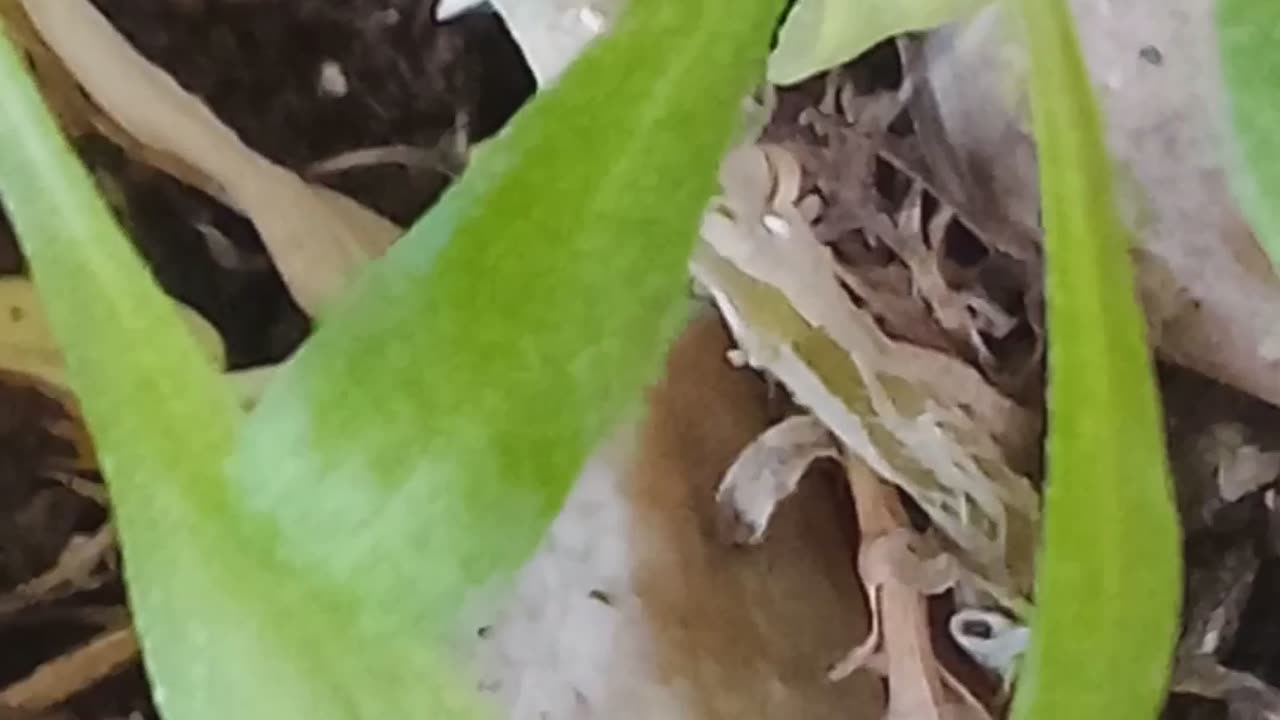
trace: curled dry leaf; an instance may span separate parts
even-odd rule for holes
[[[583,509],[602,530],[588,534],[593,549],[609,545],[600,539],[624,533],[630,572],[610,571],[610,577],[630,579],[637,601],[628,600],[626,584],[610,587],[617,601],[610,613],[626,622],[619,633],[602,633],[612,677],[645,678],[644,663],[655,662],[664,692],[641,697],[628,691],[624,706],[595,706],[593,716],[618,720],[650,718],[703,718],[839,720],[873,720],[885,706],[880,680],[862,676],[836,685],[823,679],[822,668],[868,629],[866,606],[849,561],[850,519],[843,493],[821,482],[802,487],[772,519],[768,541],[746,553],[709,534],[716,510],[715,489],[722,472],[750,439],[766,428],[765,389],[754,373],[729,366],[721,358],[732,342],[717,315],[701,307],[672,348],[664,377],[649,393],[648,408],[622,481],[626,499],[623,522],[612,518],[599,497]],[[689,699],[682,708],[661,704],[666,687]],[[554,540],[548,546],[560,546],[578,567],[580,552]],[[634,638],[642,651],[624,652]],[[537,615],[555,617],[539,602]],[[580,711],[566,712],[563,717],[582,717]],[[628,622],[639,611],[644,621]]]
[[[869,602],[871,626],[865,639],[827,672],[830,680],[839,681],[864,668],[888,676],[889,702],[885,716],[890,720],[951,720],[990,717],[981,702],[947,671],[933,650],[927,604],[928,596],[941,593],[966,579],[965,571],[952,555],[934,549],[925,537],[911,528],[897,495],[887,490],[860,459],[850,458],[846,461],[861,533],[857,567]],[[844,453],[818,418],[802,414],[781,421],[759,435],[738,456],[720,484],[716,500],[721,515],[734,524],[736,539],[759,540],[776,505],[795,490],[808,465],[819,457],[845,458]],[[984,654],[970,652],[979,660],[992,660],[1020,637],[1012,631],[988,638]],[[982,615],[981,619],[996,629],[995,620]],[[1012,620],[1006,621],[1010,627],[1020,627]],[[991,612],[991,618],[1005,617]]]
[[[794,492],[804,473],[813,462],[822,457],[838,457],[838,449],[834,438],[820,420],[808,414],[791,417],[778,423],[764,432],[742,451],[727,472],[717,492],[717,501],[732,539],[740,543],[756,543],[762,539],[776,505]]]
[[[691,265],[696,278],[711,292],[749,363],[777,377],[853,454],[861,457],[878,473],[905,490],[922,507],[978,581],[979,590],[1020,613],[1025,610],[1033,573],[1033,555],[1039,519],[1038,497],[1027,478],[1010,468],[1010,453],[1025,452],[1035,438],[1036,417],[991,388],[974,369],[956,358],[888,338],[865,311],[855,306],[840,287],[832,253],[815,239],[808,221],[795,206],[790,172],[774,168],[787,156],[749,144],[733,151],[722,166],[723,201],[705,217],[702,245]]]
[[[941,717],[956,717],[956,700],[985,712],[980,703],[933,658],[924,598],[973,581],[961,563],[909,526],[897,497],[886,493],[863,463],[855,458],[847,461],[862,533],[857,567],[871,605],[872,626],[867,637],[828,672],[831,679],[839,681],[862,667],[890,674],[890,683],[911,699],[898,701],[892,718],[927,717],[919,713],[936,712]],[[803,415],[785,419],[762,433],[739,454],[717,489],[717,509],[735,541],[758,542],[777,504],[795,491],[808,465],[820,457],[843,458],[844,454],[825,426],[814,416]],[[1029,640],[1029,627],[997,610],[980,607],[963,607],[951,615],[947,626],[953,640],[977,663],[1002,679],[1007,691]],[[875,487],[860,486],[868,477]]]
[[[170,75],[141,56],[88,0],[23,0],[23,5],[34,26],[97,105],[137,141],[157,153],[177,157],[210,179],[207,187],[255,225],[292,295],[308,313],[315,315],[343,289],[361,267],[384,252],[400,234],[399,227],[343,195],[305,181],[246,146],[203,102],[183,89]]]
[[[22,7],[22,0],[0,0],[0,16],[11,39],[25,53],[40,87],[44,99],[56,116],[63,131],[73,138],[95,132],[123,149],[128,155],[160,170],[188,185],[215,196],[221,192],[216,183],[178,157],[154,150],[139,142],[91,101],[82,91],[80,85],[61,59],[44,41]]]
[[[44,43],[22,8],[20,0],[0,0],[0,19],[3,23],[3,30],[12,42],[24,52],[34,75],[40,85],[45,102],[57,117],[64,132],[75,138],[93,129],[95,112],[80,92],[77,85],[55,54]]]
[[[918,537],[912,529],[898,498],[858,458],[851,458],[846,465],[862,535],[857,565],[869,599],[872,627],[866,639],[830,671],[832,679],[839,679],[861,668],[875,669],[888,677],[889,701],[885,720],[989,720],[991,715],[976,697],[945,668],[933,651],[926,596],[943,591],[956,580],[945,555],[923,560],[916,551]]]

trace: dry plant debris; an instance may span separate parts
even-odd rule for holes
[[[1037,495],[1027,479],[1010,468],[999,438],[1016,450],[1032,440],[1021,434],[1035,425],[1030,413],[990,388],[975,370],[956,358],[888,338],[841,290],[832,254],[813,237],[809,222],[795,205],[795,187],[781,185],[796,174],[784,166],[779,173],[770,164],[788,156],[751,145],[733,151],[721,172],[726,194],[722,205],[709,213],[702,233],[706,243],[692,262],[696,279],[711,292],[733,331],[746,362],[779,378],[849,449],[914,497],[975,574],[979,591],[1017,609],[1024,607],[1031,582],[1031,540],[1038,522]],[[746,517],[760,517],[759,510],[738,513]]]
[[[0,690],[0,707],[32,712],[50,709],[137,660],[139,649],[132,627],[126,626],[107,631],[75,650],[42,665],[26,678]]]
[[[849,465],[863,537],[857,565],[871,603],[873,627],[870,636],[831,672],[834,680],[865,666],[878,667],[889,676],[889,717],[987,717],[987,708],[940,666],[930,643],[927,597],[953,588],[965,608],[980,609],[997,603],[1019,617],[1028,609],[1033,538],[1038,524],[1038,497],[1029,481],[1009,467],[1005,447],[1020,450],[1018,431],[1034,425],[1031,413],[999,393],[963,360],[888,337],[840,284],[855,273],[838,265],[833,252],[815,236],[813,224],[823,211],[822,196],[800,197],[804,174],[791,151],[779,144],[746,144],[732,151],[721,171],[723,198],[708,214],[703,227],[704,244],[692,262],[694,276],[716,302],[740,346],[731,358],[776,376],[809,413],[780,421],[742,452],[727,473],[717,496],[732,539],[759,543],[775,506],[794,490],[806,467],[820,457],[844,457]],[[861,231],[897,252],[909,271],[926,272],[924,242],[907,249],[898,223],[877,210],[869,166],[867,176],[843,177],[827,187],[862,187],[862,214],[847,220],[847,229]],[[929,539],[913,530],[871,473],[879,473],[911,496],[935,525],[937,535]],[[937,273],[928,275],[936,299],[948,292]],[[916,201],[906,213],[919,212],[922,190],[915,184]]]
[[[136,661],[137,650],[124,608],[77,607],[77,598],[100,593],[120,582],[114,531],[105,520],[105,494],[96,479],[96,459],[66,389],[35,376],[4,370],[0,375],[12,381],[0,384],[0,403],[5,406],[4,416],[24,424],[27,441],[14,436],[20,428],[0,428],[0,444],[6,456],[0,466],[0,587],[0,633],[12,634],[22,627],[55,626],[62,615],[73,625],[110,628],[102,637],[76,649],[52,655],[26,677],[15,679],[0,689],[0,712],[46,711]],[[103,518],[92,532],[77,531],[88,515]],[[27,652],[45,654],[44,642],[22,648]],[[0,655],[9,664],[26,653]],[[0,640],[0,644],[12,647],[13,639]]]
[[[762,539],[771,515],[781,501],[795,492],[803,475],[816,460],[823,457],[838,458],[839,454],[833,436],[821,421],[810,415],[795,415],[775,424],[760,435],[740,453],[726,473],[717,491],[717,505],[725,514],[722,523],[725,536],[736,543],[759,543]]]
[[[45,44],[56,54],[100,109],[135,140],[155,154],[179,158],[185,166],[206,177],[200,185],[252,220],[296,300],[313,315],[340,292],[363,265],[384,252],[401,233],[397,226],[357,203],[329,189],[309,183],[245,145],[202,101],[181,88],[172,77],[140,55],[88,0],[53,3],[26,2],[23,6]]]
[[[845,463],[858,517],[861,536],[857,567],[871,604],[872,628],[867,638],[829,672],[836,681],[859,669],[869,668],[888,676],[889,699],[885,720],[989,720],[992,716],[986,707],[940,663],[932,646],[927,597],[943,591],[955,581],[954,568],[949,567],[946,556],[920,557],[919,536],[911,527],[898,498],[862,461],[854,458]]]

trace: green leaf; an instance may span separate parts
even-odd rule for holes
[[[60,345],[54,337],[45,317],[44,307],[32,282],[27,278],[20,276],[0,276],[0,371],[10,371],[35,379],[54,393],[71,392],[66,385],[64,362]],[[221,336],[198,312],[179,305],[185,324],[211,361],[218,367],[225,365],[225,352]]]
[[[0,139],[0,197],[17,234],[41,294],[50,327],[65,356],[67,374],[94,438],[113,499],[113,511],[125,558],[126,579],[148,659],[162,681],[185,661],[207,649],[199,639],[231,623],[203,607],[203,593],[219,597],[219,555],[228,555],[216,524],[232,504],[223,472],[243,418],[217,367],[186,329],[173,303],[162,293],[96,192],[93,182],[59,134],[19,56],[0,31]]]
[[[775,84],[786,85],[797,83],[814,74],[845,63],[881,41],[898,34],[927,29],[969,17],[992,0],[798,0],[790,12],[779,34],[777,46],[769,60],[768,79]]]
[[[714,192],[717,166],[739,124],[741,100],[758,80],[781,2],[637,2],[607,40],[589,49],[549,91],[536,97],[427,217],[360,283],[353,300],[334,310],[258,407],[237,465],[247,503],[275,518],[286,558],[347,595],[355,576],[364,595],[376,597],[381,619],[439,631],[469,594],[505,576],[527,558],[555,514],[587,455],[638,399],[641,387],[655,377],[669,340],[687,314],[687,263],[701,215]],[[304,505],[284,501],[321,483],[334,495],[330,502]],[[416,567],[430,568],[412,593],[404,593],[404,578]]]
[[[103,464],[128,466],[145,474],[174,474],[170,482],[205,494],[197,475],[216,470],[217,462],[207,463],[209,469],[188,471],[192,458],[218,461],[228,455],[241,415],[210,354],[191,335],[176,306],[159,288],[97,193],[95,185],[62,138],[16,52],[0,32],[0,134],[5,148],[0,154],[0,199],[17,234],[45,303],[48,322],[64,350],[73,386],[94,388],[81,398],[85,414],[102,444]],[[199,428],[188,423],[193,405],[205,415]],[[120,507],[117,512],[127,516],[132,508]]]
[[[91,427],[103,447],[121,531],[131,598],[158,704],[168,719],[474,717],[473,691],[448,651],[468,613],[476,614],[535,548],[587,454],[637,400],[683,316],[687,259],[704,206],[714,191],[716,167],[740,123],[740,101],[758,81],[782,0],[635,0],[612,34],[595,45],[548,91],[531,102],[430,214],[331,311],[242,429],[234,405],[98,201],[8,48],[0,72],[3,138],[18,140],[0,154],[0,189],[17,222],[57,337],[68,353],[70,382],[84,400]]]
[[[1280,268],[1280,204],[1275,199],[1280,196],[1280,100],[1280,13],[1280,9],[1274,3],[1249,0],[1218,0],[1216,18],[1231,132],[1227,139],[1227,168],[1233,192],[1275,267]]]
[[[1031,98],[1038,149],[1047,249],[1047,319],[1050,332],[1049,361],[1048,483],[1043,547],[1037,573],[1037,610],[1030,649],[1014,706],[1015,719],[1155,718],[1163,702],[1177,630],[1181,572],[1179,531],[1165,454],[1161,416],[1143,318],[1137,303],[1129,251],[1130,241],[1113,200],[1111,166],[1105,149],[1101,120],[1074,31],[1074,22],[1065,0],[1021,0],[1031,53]]]

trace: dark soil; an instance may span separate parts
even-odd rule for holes
[[[151,3],[98,0],[97,4],[144,55],[172,73],[183,86],[199,96],[252,147],[277,162],[303,174],[313,164],[349,150],[398,144],[442,150],[438,168],[411,169],[395,165],[373,166],[315,178],[406,225],[433,201],[461,166],[444,151],[461,131],[465,142],[479,140],[498,129],[532,90],[532,78],[497,17],[476,12],[442,27],[433,22],[433,4],[419,0],[273,1],[265,0],[173,0]],[[196,222],[211,225],[249,254],[264,254],[252,225],[221,204],[158,173],[132,165],[122,172],[134,236],[167,290],[205,314],[225,335],[233,368],[281,359],[306,333],[306,323],[273,271],[220,273]],[[339,97],[320,88],[325,67],[338,67],[347,91]]]

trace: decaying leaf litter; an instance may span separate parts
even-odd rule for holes
[[[732,533],[768,543],[767,516],[794,488],[808,460],[854,451],[849,470],[862,536],[856,562],[877,613],[871,638],[848,638],[852,653],[832,674],[874,671],[888,677],[887,708],[850,708],[850,717],[998,717],[1024,634],[1018,622],[1029,597],[1044,340],[1038,240],[1022,205],[972,196],[964,179],[973,167],[958,165],[936,85],[952,66],[927,63],[931,40],[906,37],[884,44],[836,72],[762,98],[771,121],[726,164],[723,221],[711,212],[693,274],[724,313],[742,348],[730,359],[763,370],[799,401],[787,423],[809,423],[801,455],[787,442],[747,447],[720,497]],[[258,79],[221,77],[192,50],[177,59],[176,37],[212,16],[227,22],[209,54],[255,47],[235,40],[255,10],[185,2],[163,11],[130,11],[105,1],[99,5],[154,66],[118,42],[112,50],[79,38],[73,48],[99,47],[103,57],[59,57],[58,12],[91,9],[87,4],[30,4],[28,47],[45,59],[44,81],[69,103],[59,111],[171,292],[204,315],[223,333],[229,367],[259,369],[284,359],[325,297],[360,261],[341,237],[299,246],[295,218],[252,204],[258,192],[295,193],[289,205],[336,204],[393,234],[379,210],[404,223],[460,168],[467,142],[482,138],[528,87],[508,88],[498,101],[444,87],[433,138],[385,131],[416,116],[418,95],[405,89],[344,104],[338,117],[370,118],[376,138],[310,139],[297,122],[307,108],[344,101],[333,63],[354,95],[410,60],[408,51],[364,69],[365,75],[329,56],[296,60],[305,72],[282,92],[288,131],[272,137],[256,106],[228,102]],[[1259,639],[1278,625],[1264,609],[1275,597],[1274,483],[1278,459],[1265,434],[1275,420],[1273,408],[1180,369],[1166,370],[1171,442],[1192,566],[1176,687],[1241,708],[1266,707],[1279,668]],[[61,666],[79,668],[39,711],[68,699],[79,717],[112,717],[85,699],[108,688],[131,709],[147,711],[134,664],[131,685],[118,683],[121,662],[74,662],[111,647],[128,657],[108,527],[93,486],[93,463],[74,427],[74,405],[57,390],[57,362],[17,365],[42,345],[28,336],[8,366],[18,421],[4,426],[39,439],[16,443],[13,509],[0,526],[17,537],[34,516],[60,547],[27,552],[0,601],[0,626],[23,651],[8,654],[6,703]],[[841,316],[807,353],[771,352],[735,292],[786,308],[757,286],[764,276],[734,258],[744,234],[764,232],[781,267],[827,276],[784,300],[805,318]],[[282,11],[274,22],[353,27],[352,34],[436,33],[427,73],[465,61],[416,5],[378,6],[365,12]],[[147,99],[196,121],[147,131],[138,101],[113,104],[109,61],[175,73],[183,87],[152,82]],[[931,403],[943,439],[915,436],[896,409],[901,402]],[[344,161],[392,180],[338,185],[366,207],[339,199],[316,183],[341,178]],[[860,392],[877,422],[855,427],[840,421],[831,398],[846,400]],[[31,319],[21,284],[5,298],[11,320]],[[40,391],[62,401],[61,407],[33,410],[16,399]],[[778,465],[777,484],[760,490],[757,457]],[[237,190],[249,166],[264,167],[262,185]],[[246,309],[265,296],[280,310],[274,318]],[[233,149],[216,114],[247,141]],[[894,481],[906,496],[890,494],[868,472]],[[102,24],[95,41],[120,41]],[[512,59],[510,46],[479,57]],[[8,2],[4,13],[23,18],[21,3]],[[840,387],[852,371],[866,387]],[[20,639],[33,626],[38,641]]]

